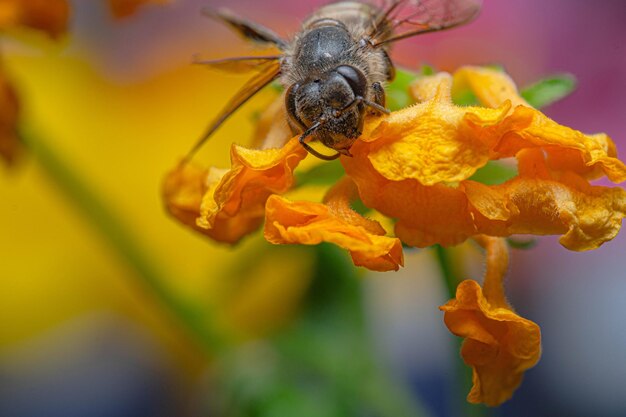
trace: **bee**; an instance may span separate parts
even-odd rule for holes
[[[281,53],[275,55],[240,57],[196,62],[214,68],[234,72],[256,70],[257,74],[246,83],[218,115],[188,154],[187,161],[229,116],[263,88],[278,79],[285,90],[284,103],[289,125],[294,135],[300,135],[299,142],[308,152],[321,159],[332,160],[342,155],[351,156],[350,149],[362,132],[365,117],[369,114],[390,113],[385,106],[385,84],[394,79],[395,69],[389,55],[389,47],[394,42],[417,35],[451,28],[471,21],[480,11],[480,0],[388,0],[382,7],[355,1],[343,1],[323,6],[304,21],[300,31],[287,41],[269,29],[240,17],[227,10],[203,10],[204,14],[225,23],[245,38],[262,45],[276,48]],[[321,154],[308,143],[314,139],[336,152],[332,155]]]

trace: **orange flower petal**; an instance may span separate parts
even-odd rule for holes
[[[242,236],[255,230],[263,220],[265,203],[270,194],[286,192],[293,184],[293,170],[306,155],[306,151],[299,145],[297,138],[293,138],[283,148],[262,150],[248,149],[235,145],[231,149],[231,169],[214,176],[203,197],[200,206],[200,215],[197,221],[198,227],[210,230],[224,230],[233,232],[213,236],[217,240],[233,243],[239,240]],[[242,222],[239,226],[234,225],[238,222]]]
[[[561,241],[567,247],[574,250],[591,249],[614,237],[624,216],[623,191],[589,186],[584,179],[603,173],[614,181],[626,180],[626,166],[615,157],[615,146],[606,135],[586,135],[555,123],[536,110],[521,104],[511,111],[509,102],[518,94],[507,75],[494,71],[465,70],[464,82],[473,82],[481,88],[473,87],[489,105],[502,105],[496,109],[454,106],[450,98],[450,76],[445,73],[423,78],[412,86],[414,96],[424,102],[368,122],[365,136],[350,149],[354,157],[342,157],[341,161],[347,173],[356,183],[362,202],[397,221],[395,232],[406,244],[422,247],[434,244],[453,245],[479,233],[506,236],[514,233],[565,234]],[[512,181],[503,186],[489,187],[466,180],[489,160],[512,156],[518,157],[522,181]],[[521,173],[533,164],[521,161],[533,151],[541,155],[541,162],[535,164],[535,170],[542,170],[531,175]],[[576,200],[569,203],[559,199],[563,194]],[[491,76],[493,84],[487,83]]]
[[[131,15],[135,13],[139,7],[148,4],[165,4],[170,2],[170,0],[108,0],[110,9],[113,14],[116,18],[123,18]]]
[[[421,184],[417,180],[390,181],[382,176],[371,164],[366,153],[355,152],[353,158],[342,158],[341,161],[348,175],[357,185],[360,198],[367,207],[374,208],[386,216],[396,219],[395,235],[408,245],[419,247],[425,247],[438,243],[446,246],[461,243],[475,233],[466,198],[462,190],[440,184],[428,187]]]
[[[257,216],[239,216],[235,217],[221,216],[212,228],[199,227],[198,222],[202,200],[207,193],[212,194],[219,179],[225,174],[226,170],[200,168],[190,164],[186,164],[173,171],[166,176],[163,186],[163,196],[166,208],[170,214],[186,225],[218,241],[229,243],[235,243],[242,237],[259,227],[262,221],[262,217]]]
[[[553,179],[548,169],[542,151],[534,149],[521,152],[518,156],[520,176],[500,185],[490,187],[471,181],[464,182],[463,187],[473,209],[476,228],[483,233],[498,236],[507,236],[513,234],[561,234],[560,243],[568,249],[578,251],[594,249],[615,237],[621,228],[622,219],[626,216],[626,191],[622,189],[590,185],[584,178],[570,172]],[[507,212],[502,210],[502,205],[506,206]]]
[[[626,166],[615,157],[615,146],[606,135],[587,135],[556,123],[538,111],[524,104],[517,94],[514,84],[506,74],[491,70],[472,68],[458,70],[453,80],[478,85],[473,91],[481,96],[487,104],[499,107],[493,109],[481,107],[461,107],[453,104],[451,98],[452,78],[449,74],[443,73],[420,79],[412,87],[414,96],[424,101],[384,117],[370,121],[366,135],[351,148],[351,153],[366,152],[374,168],[384,177],[392,181],[415,179],[424,185],[455,182],[467,179],[490,160],[515,156],[522,149],[540,147],[549,155],[552,169],[559,170],[569,169],[589,177],[598,177],[598,170],[593,169],[597,165],[608,178],[617,183],[626,180]],[[511,112],[510,102],[519,103]]]
[[[0,156],[5,160],[7,164],[11,164],[15,159],[20,149],[20,141],[17,132],[17,123],[19,112],[19,105],[17,97],[13,88],[7,81],[3,74],[0,74]]]
[[[586,135],[580,132],[558,124],[545,116],[540,112],[531,108],[519,106],[514,111],[501,126],[502,132],[498,141],[493,143],[492,148],[494,155],[494,159],[514,156],[523,149],[534,148],[541,148],[546,152],[550,159],[552,170],[572,170],[582,175],[597,178],[599,173],[593,169],[597,166],[613,183],[619,183],[626,180],[626,166],[615,157],[615,146],[609,137],[603,134],[593,135]]]
[[[446,325],[453,334],[465,338],[461,353],[465,362],[473,368],[473,386],[467,398],[471,403],[484,403],[491,406],[496,406],[509,399],[522,380],[524,371],[532,367],[538,362],[541,352],[541,338],[539,326],[531,321],[520,317],[508,308],[494,307],[486,300],[481,288],[475,281],[467,280],[460,283],[457,289],[456,298],[439,308],[445,312],[444,319]]]
[[[55,38],[65,33],[67,28],[70,11],[68,2],[65,0],[0,0],[0,28],[5,29],[12,26],[23,26],[42,31]]]
[[[475,94],[480,103],[487,107],[495,108],[500,107],[506,100],[510,101],[513,106],[523,105],[529,107],[531,106],[519,95],[518,90],[513,80],[504,72],[484,67],[466,66],[461,68],[454,73],[452,92],[453,97],[459,95],[468,90]]]
[[[349,250],[355,265],[378,271],[398,270],[403,264],[402,246],[399,239],[373,234],[361,225],[356,225],[335,213],[326,204],[307,202],[292,202],[274,194],[267,200],[266,211],[265,237],[270,243],[279,244],[301,244],[314,245],[323,242],[330,242]]]
[[[626,215],[626,191],[620,188],[591,186],[583,178],[571,173],[552,178],[541,151],[537,149],[529,149],[520,153],[520,176],[501,185],[490,186],[472,181],[463,181],[456,187],[439,184],[429,187],[424,186],[414,180],[388,181],[375,170],[363,154],[341,160],[348,174],[358,186],[360,197],[366,206],[371,207],[396,220],[395,235],[410,246],[425,247],[437,243],[447,246],[460,243],[472,236],[479,234],[498,236],[509,236],[513,234],[563,235],[560,241],[566,248],[577,251],[593,249],[616,236]],[[540,159],[532,159],[532,154],[539,155]]]
[[[508,104],[498,109],[490,109],[477,107],[463,108],[453,105],[450,96],[451,76],[442,72],[434,80],[438,83],[435,88],[432,78],[428,77],[420,81],[415,88],[424,90],[418,94],[429,100],[395,112],[381,120],[376,120],[379,124],[371,133],[369,137],[351,149],[352,154],[366,151],[373,166],[383,177],[393,181],[400,181],[406,179],[415,179],[424,185],[458,181],[468,178],[479,168],[485,165],[489,159],[489,151],[483,131],[473,128],[464,121],[469,115],[484,126],[500,124],[510,108]]]
[[[514,83],[508,75],[500,71],[482,67],[473,67],[469,66],[460,69],[454,73],[452,92],[453,95],[467,89],[471,90],[483,105],[496,109],[508,100],[516,107],[508,119],[502,123],[499,134],[495,136],[499,140],[489,145],[493,152],[492,159],[514,156],[522,149],[530,147],[541,147],[548,154],[551,170],[571,170],[590,179],[599,178],[603,173],[614,183],[626,182],[626,166],[616,158],[616,149],[611,139],[605,134],[588,135],[558,124],[530,106],[519,94]],[[481,121],[470,116],[472,123],[486,127]],[[595,169],[597,164],[599,169]]]

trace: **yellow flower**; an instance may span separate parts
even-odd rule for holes
[[[503,280],[508,264],[508,255],[506,245],[503,239],[480,236],[476,239],[487,249],[487,269],[482,289],[476,281],[466,280],[457,285],[456,298],[439,308],[445,312],[444,319],[446,325],[452,333],[465,339],[462,346],[461,354],[465,362],[473,368],[473,386],[467,398],[471,403],[484,403],[490,406],[496,406],[509,399],[522,381],[524,371],[534,366],[539,360],[541,353],[541,336],[539,326],[533,322],[517,315],[506,301],[503,288]]]
[[[341,163],[364,205],[395,221],[395,237],[384,236],[385,230],[367,228],[353,211],[333,210],[331,203],[342,193],[341,201],[351,201],[351,187],[342,186],[331,192],[324,203],[291,202],[271,195],[287,193],[294,183],[293,170],[306,155],[294,137],[281,148],[251,150],[234,145],[231,153],[232,165],[229,170],[204,170],[203,198],[193,198],[195,222],[183,216],[181,220],[220,241],[233,243],[259,226],[266,210],[266,236],[271,242],[312,244],[326,240],[349,249],[356,264],[373,269],[396,269],[401,263],[398,239],[409,246],[424,247],[436,244],[455,245],[477,235],[506,236],[514,234],[561,234],[561,243],[570,250],[593,249],[616,236],[626,215],[626,190],[592,185],[588,181],[604,176],[615,182],[626,181],[626,166],[616,158],[615,146],[609,137],[603,134],[587,135],[556,123],[525,102],[508,76],[498,71],[466,66],[453,75],[442,73],[420,79],[410,88],[417,104],[385,116],[367,119],[363,135],[351,148],[352,157],[342,156]],[[471,176],[490,161],[512,157],[518,161],[518,176],[502,184],[487,185],[471,180]],[[455,106],[451,95],[470,89],[484,106]],[[183,182],[165,192],[167,204],[171,206],[171,198],[187,187]],[[270,135],[274,144],[283,133]]]
[[[58,37],[66,32],[70,12],[67,0],[0,0],[0,29],[5,29],[15,26],[23,26],[42,31],[54,38]]]

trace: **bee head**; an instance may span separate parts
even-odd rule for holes
[[[314,78],[301,84],[296,84],[289,88],[286,98],[288,113],[302,125],[309,127],[316,123],[321,123],[315,134],[318,139],[327,146],[335,149],[348,148],[361,133],[363,124],[364,107],[360,100],[366,95],[367,81],[361,70],[348,65],[342,65],[318,78]]]

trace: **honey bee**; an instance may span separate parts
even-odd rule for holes
[[[385,104],[385,84],[394,78],[395,70],[389,55],[389,47],[394,42],[417,35],[451,28],[471,21],[480,11],[480,0],[388,0],[382,7],[355,1],[343,1],[323,6],[304,21],[300,30],[289,40],[285,40],[271,30],[240,17],[227,10],[202,10],[205,15],[223,22],[248,40],[279,49],[280,55],[240,57],[198,62],[213,68],[234,72],[256,70],[257,74],[244,85],[209,126],[205,133],[187,155],[187,161],[231,114],[262,89],[275,80],[279,80],[285,90],[285,109],[288,116],[288,123],[294,135],[300,134],[299,142],[308,152],[321,159],[332,160],[342,155],[351,156],[350,149],[362,132],[365,117],[369,113],[388,113]],[[336,151],[333,155],[321,154],[308,143],[312,139],[317,140],[327,147]]]

